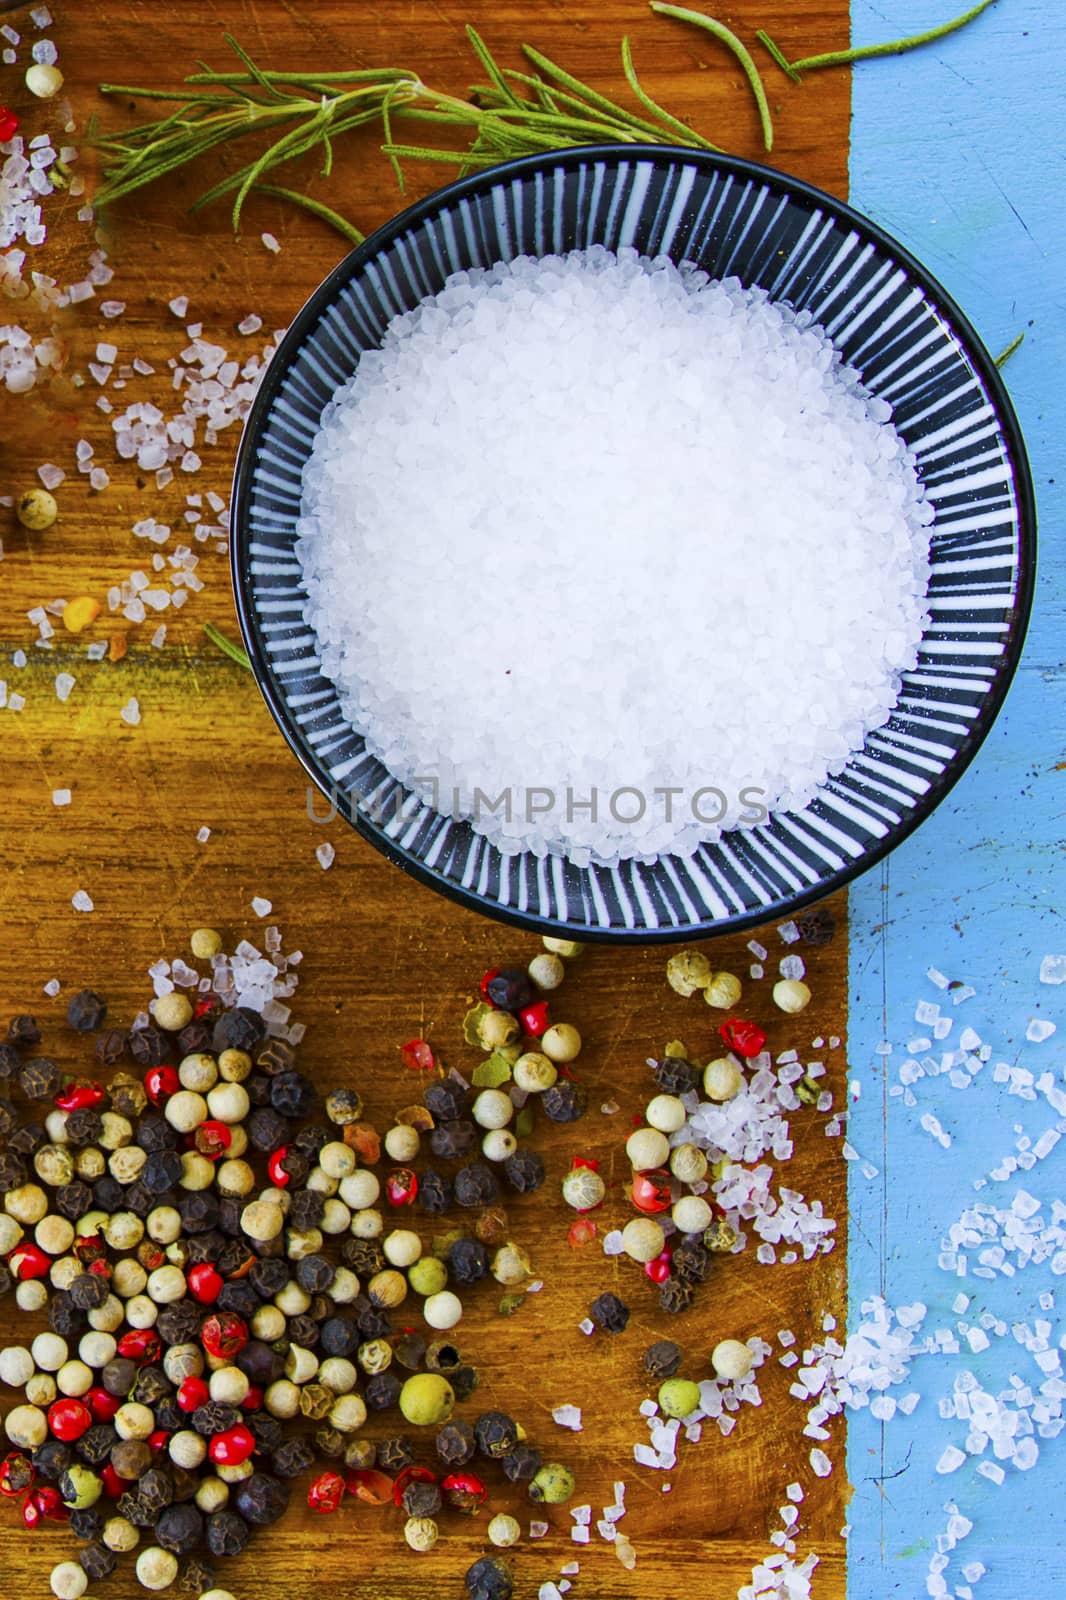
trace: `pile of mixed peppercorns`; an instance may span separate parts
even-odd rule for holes
[[[51,1575],[57,1600],[75,1600],[134,1549],[140,1584],[229,1600],[215,1585],[215,1568],[286,1511],[294,1479],[322,1457],[332,1464],[310,1484],[309,1505],[334,1512],[345,1496],[403,1508],[407,1545],[422,1552],[436,1543],[440,1510],[476,1511],[488,1494],[479,1462],[494,1462],[537,1503],[563,1503],[575,1489],[568,1469],[543,1459],[513,1418],[490,1409],[468,1423],[451,1415],[479,1381],[453,1342],[395,1328],[391,1314],[413,1293],[431,1334],[447,1334],[462,1318],[462,1291],[488,1278],[512,1288],[530,1278],[529,1257],[509,1238],[499,1179],[519,1193],[543,1182],[543,1163],[511,1130],[532,1093],[554,1120],[569,1120],[582,1109],[574,1084],[557,1074],[581,1049],[576,1029],[550,1024],[544,997],[563,977],[558,945],[520,969],[488,973],[472,1025],[491,1062],[491,1083],[472,1095],[458,1075],[441,1076],[424,1040],[403,1047],[405,1063],[435,1076],[383,1137],[365,1120],[359,1091],[345,1084],[325,1095],[325,1121],[312,1120],[318,1097],[286,1040],[272,1036],[257,1010],[224,1003],[209,983],[161,994],[131,1031],[108,1026],[105,999],[86,989],[69,1001],[67,1022],[80,1035],[96,1034],[93,1073],[76,1077],[37,1052],[41,1037],[33,1017],[15,1017],[0,1048],[0,1076],[11,1097],[0,1099],[0,1289],[49,1324],[27,1345],[0,1350],[0,1382],[24,1392],[3,1423],[12,1450],[0,1464],[0,1493],[18,1499],[26,1525],[65,1520],[83,1547]],[[436,1217],[451,1205],[479,1211],[472,1228],[443,1234],[427,1252],[415,1228],[387,1226],[386,1215],[412,1206]],[[375,1443],[360,1435],[369,1412],[394,1409],[410,1428],[435,1428],[435,1469],[416,1464],[414,1442],[401,1430]],[[466,1574],[473,1600],[506,1600],[512,1585],[505,1562],[486,1556]],[[489,1541],[503,1549],[519,1539],[517,1519],[500,1513],[488,1523]],[[453,1174],[412,1167],[425,1139],[438,1162],[462,1163]],[[194,957],[217,957],[222,939],[202,928],[191,939]],[[373,1170],[384,1154],[393,1164],[380,1176]]]

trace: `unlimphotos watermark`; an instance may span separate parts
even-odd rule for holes
[[[582,820],[594,824],[608,820],[620,826],[634,826],[653,816],[668,824],[714,826],[728,817],[741,825],[754,826],[769,819],[766,791],[755,785],[742,786],[733,798],[718,786],[708,784],[690,791],[681,786],[657,786],[649,791],[634,785],[624,785],[608,791],[593,787],[586,792],[544,785],[504,786],[495,796],[476,786],[468,797],[457,788],[445,790],[436,776],[418,776],[407,789],[395,784],[385,795],[345,795],[333,788],[323,796],[313,785],[306,790],[306,814],[315,824],[330,824],[342,810],[355,813],[378,826],[386,826],[411,814],[419,799],[434,811],[463,816],[475,824],[494,818],[508,824],[532,825],[553,817],[571,825]]]

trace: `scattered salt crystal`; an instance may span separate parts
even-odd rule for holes
[[[647,1399],[640,1403],[639,1410],[639,1414],[648,1417],[657,1415],[658,1411],[657,1402]]]
[[[747,943],[747,948],[757,961],[765,961],[769,953],[767,948],[758,941],[753,939]]]
[[[1050,1020],[1035,1018],[1030,1021],[1026,1031],[1026,1038],[1029,1042],[1040,1043],[1051,1037],[1056,1031],[1056,1025]]]
[[[76,681],[72,674],[65,672],[61,672],[55,676],[54,684],[56,696],[59,701],[64,702],[68,700]]]
[[[173,298],[169,303],[169,308],[173,315],[180,319],[184,319],[188,309],[189,301],[189,297],[184,295]]]
[[[50,491],[59,486],[66,479],[66,473],[56,465],[46,461],[37,468],[37,474],[43,486]]]
[[[589,1544],[591,1537],[591,1531],[588,1526],[574,1525],[570,1531],[570,1536],[572,1541],[580,1544]]]
[[[550,1525],[546,1522],[538,1520],[530,1521],[529,1528],[529,1535],[531,1539],[536,1540],[544,1538],[548,1534]]]
[[[251,904],[251,908],[256,916],[261,918],[270,914],[273,909],[272,901],[258,896],[252,899]]]
[[[612,1230],[603,1237],[603,1251],[605,1255],[614,1256],[622,1254],[624,1249],[621,1230]]]
[[[72,794],[69,788],[57,789],[52,791],[52,802],[53,806],[60,807],[68,806],[71,802]]]
[[[953,1473],[967,1460],[964,1452],[953,1445],[948,1444],[938,1459],[935,1470],[939,1474],[944,1475]]]
[[[335,849],[331,842],[325,841],[317,846],[315,854],[320,866],[324,872],[332,866],[335,859]]]
[[[281,247],[275,236],[271,233],[265,232],[261,234],[261,240],[265,248],[271,253],[276,254],[280,252]]]
[[[575,1431],[582,1431],[582,1414],[580,1408],[570,1404],[566,1404],[552,1409],[552,1419],[560,1426]]]
[[[94,904],[91,898],[87,892],[79,889],[72,897],[72,905],[75,910],[81,912],[92,912],[94,909]]]
[[[812,1469],[818,1477],[823,1478],[829,1476],[833,1470],[831,1460],[820,1448],[815,1447],[811,1449],[809,1458]]]
[[[119,714],[122,721],[130,726],[137,726],[141,720],[141,714],[139,702],[136,696],[132,696],[121,709]]]
[[[804,977],[806,969],[803,959],[798,956],[785,956],[779,963],[780,975],[782,979],[791,980],[798,980]]]
[[[54,977],[43,985],[43,992],[51,998],[53,998],[59,994],[61,987],[60,981]]]
[[[801,935],[796,922],[791,920],[777,926],[777,933],[784,943],[791,944],[799,941]]]
[[[196,837],[198,843],[205,843],[209,840],[211,833],[211,829],[206,826],[201,826],[197,832]]]
[[[254,313],[248,313],[236,327],[239,334],[246,336],[256,333],[262,328],[263,324],[262,318]]]
[[[578,1324],[579,1331],[588,1336],[593,1334],[595,1330],[595,1324],[587,1317],[581,1320]]]
[[[540,1586],[538,1593],[538,1600],[561,1600],[561,1592],[558,1586],[552,1581],[547,1581]]]
[[[53,17],[48,5],[38,5],[30,9],[30,16],[38,30],[43,30],[53,25]]]

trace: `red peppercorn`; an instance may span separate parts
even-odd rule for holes
[[[145,1441],[154,1455],[158,1455],[167,1450],[171,1434],[168,1430],[159,1429],[152,1432]]]
[[[105,1423],[112,1421],[123,1403],[122,1397],[110,1394],[105,1388],[98,1386],[93,1386],[84,1397],[96,1422]]]
[[[441,1488],[450,1505],[456,1509],[469,1514],[475,1512],[483,1502],[487,1493],[485,1485],[478,1475],[466,1469],[463,1469],[448,1475],[441,1480]]]
[[[224,1285],[223,1277],[212,1263],[202,1262],[191,1268],[187,1274],[187,1284],[190,1294],[199,1302],[206,1305],[214,1304]]]
[[[15,113],[5,106],[0,106],[0,142],[6,142],[14,138],[20,124],[19,119]]]
[[[91,1409],[78,1398],[65,1397],[56,1401],[50,1406],[47,1414],[50,1431],[54,1437],[64,1442],[72,1442],[82,1436],[93,1424],[93,1419]]]
[[[193,1015],[195,1020],[213,1019],[222,1013],[222,1005],[219,996],[212,991],[208,991],[194,1003]]]
[[[229,1358],[237,1354],[248,1343],[248,1330],[243,1320],[233,1312],[215,1313],[205,1321],[201,1331],[201,1341],[206,1352],[212,1356]]]
[[[339,1507],[346,1491],[345,1479],[339,1472],[327,1470],[317,1476],[309,1486],[307,1494],[307,1503],[310,1509],[321,1514],[334,1513]]]
[[[209,1446],[208,1453],[210,1458],[216,1465],[229,1466],[237,1466],[247,1460],[253,1453],[256,1447],[255,1435],[243,1424],[237,1424],[232,1428],[214,1435]]]
[[[268,1161],[268,1175],[273,1186],[281,1188],[288,1186],[290,1179],[290,1174],[285,1170],[283,1163],[290,1153],[290,1145],[283,1145],[272,1153]]]
[[[12,1498],[31,1488],[36,1476],[36,1470],[28,1457],[19,1452],[12,1452],[0,1462],[0,1494]]]
[[[217,1160],[228,1151],[232,1143],[232,1131],[226,1124],[217,1120],[209,1119],[197,1127],[193,1135],[193,1148],[210,1160]]]
[[[159,1107],[182,1087],[177,1071],[171,1066],[162,1065],[148,1069],[144,1078],[145,1091],[152,1104]]]
[[[482,1002],[497,1010],[488,992],[489,985],[498,975],[500,969],[494,968],[486,971],[480,981],[479,991]]]
[[[113,1268],[110,1262],[105,1259],[99,1259],[90,1263],[87,1270],[92,1275],[110,1280],[113,1274]]]
[[[54,1103],[58,1109],[68,1112],[84,1109],[91,1109],[101,1104],[105,1097],[104,1087],[99,1082],[80,1080],[75,1080],[55,1096]]]
[[[404,1491],[411,1482],[436,1483],[437,1475],[427,1468],[413,1465],[402,1470],[395,1482],[393,1489],[393,1498],[396,1505],[402,1508]],[[495,974],[490,972],[489,977]]]
[[[391,1173],[386,1181],[386,1197],[389,1204],[395,1207],[410,1205],[415,1201],[418,1191],[418,1178],[411,1169],[401,1168]]]
[[[83,1267],[88,1268],[97,1262],[106,1260],[106,1241],[99,1235],[77,1236],[73,1246],[73,1252],[79,1262]]]
[[[129,1489],[129,1482],[121,1478],[109,1461],[97,1470],[103,1486],[103,1492],[108,1498],[118,1499]]]
[[[670,1274],[671,1264],[671,1254],[670,1250],[664,1250],[659,1256],[644,1264],[644,1272],[654,1284],[662,1284]]]
[[[572,1168],[578,1169],[579,1168],[588,1169],[598,1173],[599,1171],[599,1164],[598,1160],[575,1155],[572,1161]]]
[[[262,1408],[264,1392],[260,1386],[251,1385],[245,1397],[240,1403],[240,1409],[248,1411],[255,1411]]]
[[[549,1006],[547,1001],[539,1000],[522,1007],[518,1010],[518,1018],[526,1034],[536,1037],[541,1036],[550,1026]]]
[[[31,1490],[23,1506],[23,1518],[27,1528],[35,1528],[42,1520],[65,1521],[69,1518],[69,1510],[63,1503],[57,1488],[49,1485],[42,1485]]]
[[[404,1066],[410,1070],[419,1071],[432,1071],[435,1065],[435,1057],[432,1049],[426,1041],[420,1038],[416,1038],[409,1041],[401,1047],[401,1060]]]
[[[7,1264],[12,1274],[17,1281],[21,1282],[46,1276],[51,1269],[53,1259],[31,1241],[24,1241],[15,1247],[6,1258]]]
[[[671,1208],[672,1202],[670,1187],[671,1181],[670,1174],[663,1169],[634,1174],[631,1187],[631,1198],[634,1204],[640,1211],[651,1214],[663,1212]]]
[[[388,1504],[392,1497],[393,1479],[377,1469],[357,1469],[346,1473],[346,1486],[349,1493],[356,1499],[366,1504],[378,1506]]]
[[[190,1413],[196,1410],[209,1399],[209,1387],[206,1381],[198,1376],[188,1376],[183,1380],[178,1389],[176,1398],[178,1406],[185,1412]]]
[[[117,1350],[118,1355],[136,1361],[140,1366],[158,1362],[162,1353],[162,1342],[158,1333],[153,1329],[135,1329],[128,1332],[118,1341]]]
[[[571,1248],[577,1248],[586,1244],[596,1237],[597,1231],[597,1224],[589,1218],[584,1216],[579,1218],[571,1225],[568,1235],[569,1244]]]
[[[761,1053],[766,1044],[766,1034],[756,1024],[732,1016],[719,1027],[719,1034],[723,1041],[745,1058],[751,1058]]]

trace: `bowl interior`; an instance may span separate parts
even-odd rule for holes
[[[483,910],[540,930],[563,926],[574,937],[670,939],[784,916],[846,882],[905,837],[957,780],[995,717],[1020,652],[1032,593],[1035,537],[1031,482],[1017,424],[994,365],[957,307],[902,248],[843,204],[790,178],[736,159],[658,147],[575,150],[516,162],[451,186],[397,217],[339,265],[298,315],[273,360],[246,425],[235,479],[233,571],[242,631],[268,705],[314,782],[377,847],[431,885]],[[714,277],[732,276],[814,316],[874,394],[891,402],[895,425],[914,453],[936,517],[931,529],[930,625],[893,715],[806,808],[727,835],[690,856],[580,869],[562,857],[505,856],[467,824],[439,815],[425,797],[398,784],[344,718],[332,683],[321,674],[314,638],[303,620],[304,593],[294,547],[303,471],[325,405],[397,313],[410,309],[459,269],[596,244],[695,262]]]

